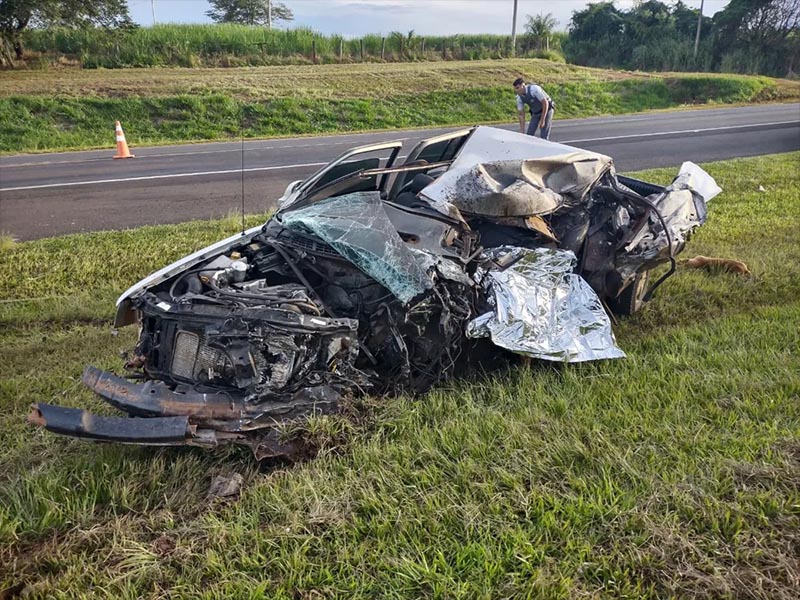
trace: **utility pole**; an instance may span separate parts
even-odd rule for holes
[[[268,16],[268,29],[271,30],[272,26],[272,5],[271,0],[267,0]]]
[[[157,24],[156,23],[155,8],[155,0],[151,0],[151,4],[152,14],[153,25]]]
[[[698,52],[699,42],[701,29],[701,25],[703,9],[704,0],[701,0],[701,4],[699,12],[697,25],[695,42],[694,49],[694,59],[696,62]]]
[[[514,0],[513,5],[512,33],[511,36],[511,57],[515,56],[516,44],[516,22],[517,16],[518,0]]]

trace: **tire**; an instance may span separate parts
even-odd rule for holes
[[[608,300],[608,306],[614,314],[622,316],[629,316],[639,311],[645,305],[644,298],[648,288],[649,272],[645,271],[637,274],[632,282],[615,298]]]

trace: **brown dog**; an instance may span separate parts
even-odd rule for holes
[[[691,268],[704,268],[711,271],[725,271],[745,276],[750,275],[750,271],[745,263],[737,260],[702,256],[699,255],[685,261],[685,265]]]

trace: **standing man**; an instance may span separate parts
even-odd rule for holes
[[[534,137],[539,128],[541,139],[548,139],[555,105],[550,97],[540,86],[533,84],[526,84],[522,78],[517,78],[513,83],[516,94],[516,102],[519,118],[520,132]],[[531,119],[526,133],[525,124],[525,104],[530,109]]]

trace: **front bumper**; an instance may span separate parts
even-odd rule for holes
[[[188,445],[215,447],[222,443],[240,443],[250,446],[259,458],[297,453],[298,443],[284,439],[280,426],[300,417],[328,413],[336,409],[340,393],[335,387],[327,385],[303,388],[291,393],[269,396],[257,404],[245,401],[244,397],[228,392],[204,393],[188,388],[171,388],[161,382],[135,383],[88,365],[83,373],[82,382],[111,405],[130,416],[126,417],[99,416],[83,410],[40,403],[33,405],[28,421],[55,433],[96,441],[128,443],[143,445]]]

